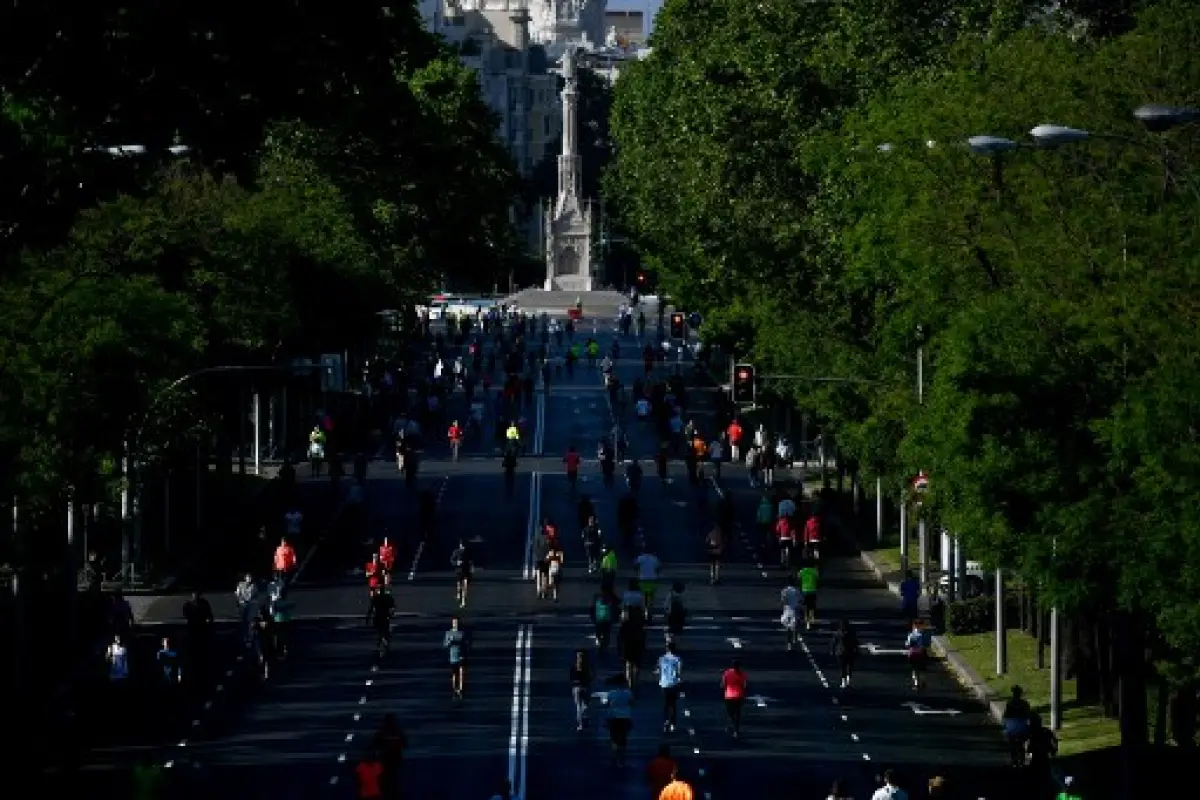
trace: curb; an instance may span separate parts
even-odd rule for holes
[[[990,717],[997,725],[1001,724],[1004,707],[1004,703],[979,674],[961,655],[949,645],[943,636],[934,636],[932,642],[934,654],[942,659],[959,684],[984,706]],[[894,596],[900,597],[900,583],[886,579],[887,571],[876,562],[869,552],[858,548],[858,558]]]

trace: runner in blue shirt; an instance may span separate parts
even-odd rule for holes
[[[675,730],[677,714],[677,707],[681,689],[682,671],[682,663],[676,652],[676,646],[674,642],[669,642],[666,647],[666,653],[659,658],[656,672],[659,677],[659,684],[663,691],[664,709],[664,731],[671,732]]]

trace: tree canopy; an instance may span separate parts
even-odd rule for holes
[[[1148,133],[1131,115],[1143,103],[1196,106],[1200,68],[1189,53],[1200,32],[1200,9],[1187,2],[1063,4],[1056,12],[1023,0],[806,4],[768,0],[668,0],[654,34],[652,56],[633,66],[616,84],[612,129],[619,156],[604,185],[630,234],[676,304],[705,313],[706,333],[770,373],[869,379],[872,383],[780,383],[772,386],[835,431],[841,452],[867,475],[900,487],[921,468],[931,473],[930,508],[976,558],[1017,571],[1069,609],[1100,605],[1145,612],[1178,653],[1200,653],[1200,539],[1195,408],[1199,398],[1195,313],[1200,177],[1193,169],[1200,146],[1194,127]],[[1054,148],[1036,147],[1028,131],[1047,122],[1094,132],[1087,140]],[[989,155],[966,146],[978,134],[1011,139],[1019,148]],[[917,404],[915,359],[920,344],[926,357],[924,404]]]
[[[170,414],[169,404],[154,404],[163,388],[189,371],[215,364],[279,364],[292,357],[351,348],[371,333],[375,311],[409,305],[451,273],[459,285],[492,285],[496,263],[512,257],[517,246],[508,215],[522,188],[471,70],[423,28],[413,5],[338,8],[305,2],[272,2],[249,17],[240,9],[187,4],[166,10],[145,4],[103,3],[69,9],[20,3],[0,14],[0,42],[6,53],[0,85],[0,321],[6,333],[0,355],[4,476],[30,503],[51,502],[65,490],[108,492],[124,441],[151,414]]]

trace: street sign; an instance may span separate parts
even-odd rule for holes
[[[921,470],[912,482],[912,488],[918,492],[926,492],[929,487],[929,479],[927,473]]]
[[[963,712],[955,709],[935,709],[920,703],[912,702],[905,702],[902,707],[910,708],[916,715],[937,715],[954,716],[959,715]]]

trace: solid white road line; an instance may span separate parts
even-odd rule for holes
[[[535,471],[530,474],[530,494],[527,530],[523,564],[523,579],[528,581],[534,579],[534,549],[540,523],[540,513],[542,477],[539,472]]]
[[[508,778],[514,797],[520,797],[524,789],[527,762],[530,671],[530,662],[532,626],[527,624],[518,625],[515,651],[513,693],[509,747]]]
[[[425,543],[423,539],[417,546],[408,576],[408,581],[413,581],[417,572],[421,558],[425,548]],[[449,480],[449,476],[442,477],[442,480],[435,501],[435,515],[444,497]]]
[[[541,455],[543,451],[545,435],[545,413],[546,397],[544,392],[535,394],[535,426],[531,452],[535,455]]]
[[[531,700],[531,659],[533,626],[529,625],[527,629],[523,658],[524,672],[522,692],[523,699],[522,718],[522,728],[520,741],[519,764],[519,793],[516,797],[524,797],[526,793],[527,762],[529,745],[529,719]]]

